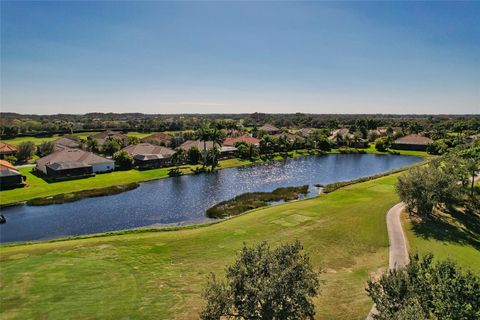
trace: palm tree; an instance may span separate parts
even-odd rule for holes
[[[225,138],[223,132],[217,128],[213,128],[215,129],[210,130],[210,139],[213,143],[213,148],[214,150],[218,144],[219,148],[222,145]],[[216,165],[216,154],[215,150],[212,154],[212,171],[213,171]]]
[[[97,140],[95,139],[90,139],[90,137],[87,141],[86,146],[88,151],[93,152],[98,152],[99,150],[99,144]]]
[[[207,162],[207,149],[206,142],[210,140],[211,138],[211,130],[208,124],[203,124],[197,131],[197,135],[199,139],[199,140],[203,141],[203,169],[205,169]]]
[[[182,163],[184,162],[186,154],[185,150],[181,148],[176,148],[175,151],[176,152],[172,155],[171,162],[177,167]]]

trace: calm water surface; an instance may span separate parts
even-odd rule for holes
[[[205,215],[206,209],[221,201],[226,200],[243,193],[255,191],[271,191],[279,187],[291,186],[310,185],[309,196],[315,195],[319,190],[312,185],[319,183],[324,184],[358,178],[384,172],[421,161],[421,157],[373,155],[369,154],[359,155],[348,155],[337,154],[324,156],[312,156],[273,162],[254,166],[220,170],[213,174],[191,175],[143,183],[137,189],[115,195],[85,199],[70,203],[42,206],[31,206],[23,205],[2,209],[8,223],[0,225],[0,243],[46,239],[103,232],[147,226],[155,224],[169,224],[182,225],[210,221]]]

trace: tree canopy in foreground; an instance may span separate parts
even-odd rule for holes
[[[469,271],[465,272],[461,271],[457,265],[451,261],[433,262],[433,255],[429,254],[421,258],[417,255],[413,255],[409,264],[404,268],[397,270],[391,270],[376,281],[369,280],[367,291],[374,302],[378,311],[373,319],[421,320],[452,319],[480,319],[480,279]]]
[[[314,271],[307,254],[302,253],[302,245],[298,241],[292,244],[286,244],[272,250],[265,241],[255,247],[251,248],[244,246],[235,263],[226,269],[226,282],[218,281],[212,273],[204,293],[207,303],[201,314],[201,319],[218,319],[222,318],[231,319],[313,319],[315,314],[314,305],[311,299],[319,293],[318,272]]]

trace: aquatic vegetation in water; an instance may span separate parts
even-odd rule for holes
[[[255,192],[242,194],[232,199],[221,202],[210,208],[206,212],[208,217],[213,218],[223,218],[240,214],[246,211],[261,207],[266,206],[273,202],[297,200],[301,195],[307,195],[309,186],[305,184],[304,186],[294,187],[284,187],[278,188],[270,192]]]

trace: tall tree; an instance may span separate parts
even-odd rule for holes
[[[199,140],[203,141],[203,169],[205,169],[207,165],[207,152],[208,154],[207,147],[207,141],[210,141],[211,137],[211,130],[208,124],[204,123],[200,127],[197,131],[197,135]]]
[[[244,246],[235,263],[226,269],[226,282],[218,281],[212,274],[203,295],[207,301],[206,305],[201,314],[201,319],[208,320],[218,320],[222,318],[235,319],[267,320],[280,319],[314,319],[315,312],[312,300],[319,292],[318,272],[313,269],[308,255],[302,252],[302,245],[298,241],[292,244],[283,245],[272,251],[265,241],[252,249]]]
[[[225,136],[222,131],[217,128],[213,128],[210,132],[210,139],[213,143],[213,149],[217,148],[217,145],[220,149],[222,144],[225,139]],[[211,167],[212,165],[212,171],[214,170],[216,165],[217,165],[216,152],[212,152],[212,162]]]

